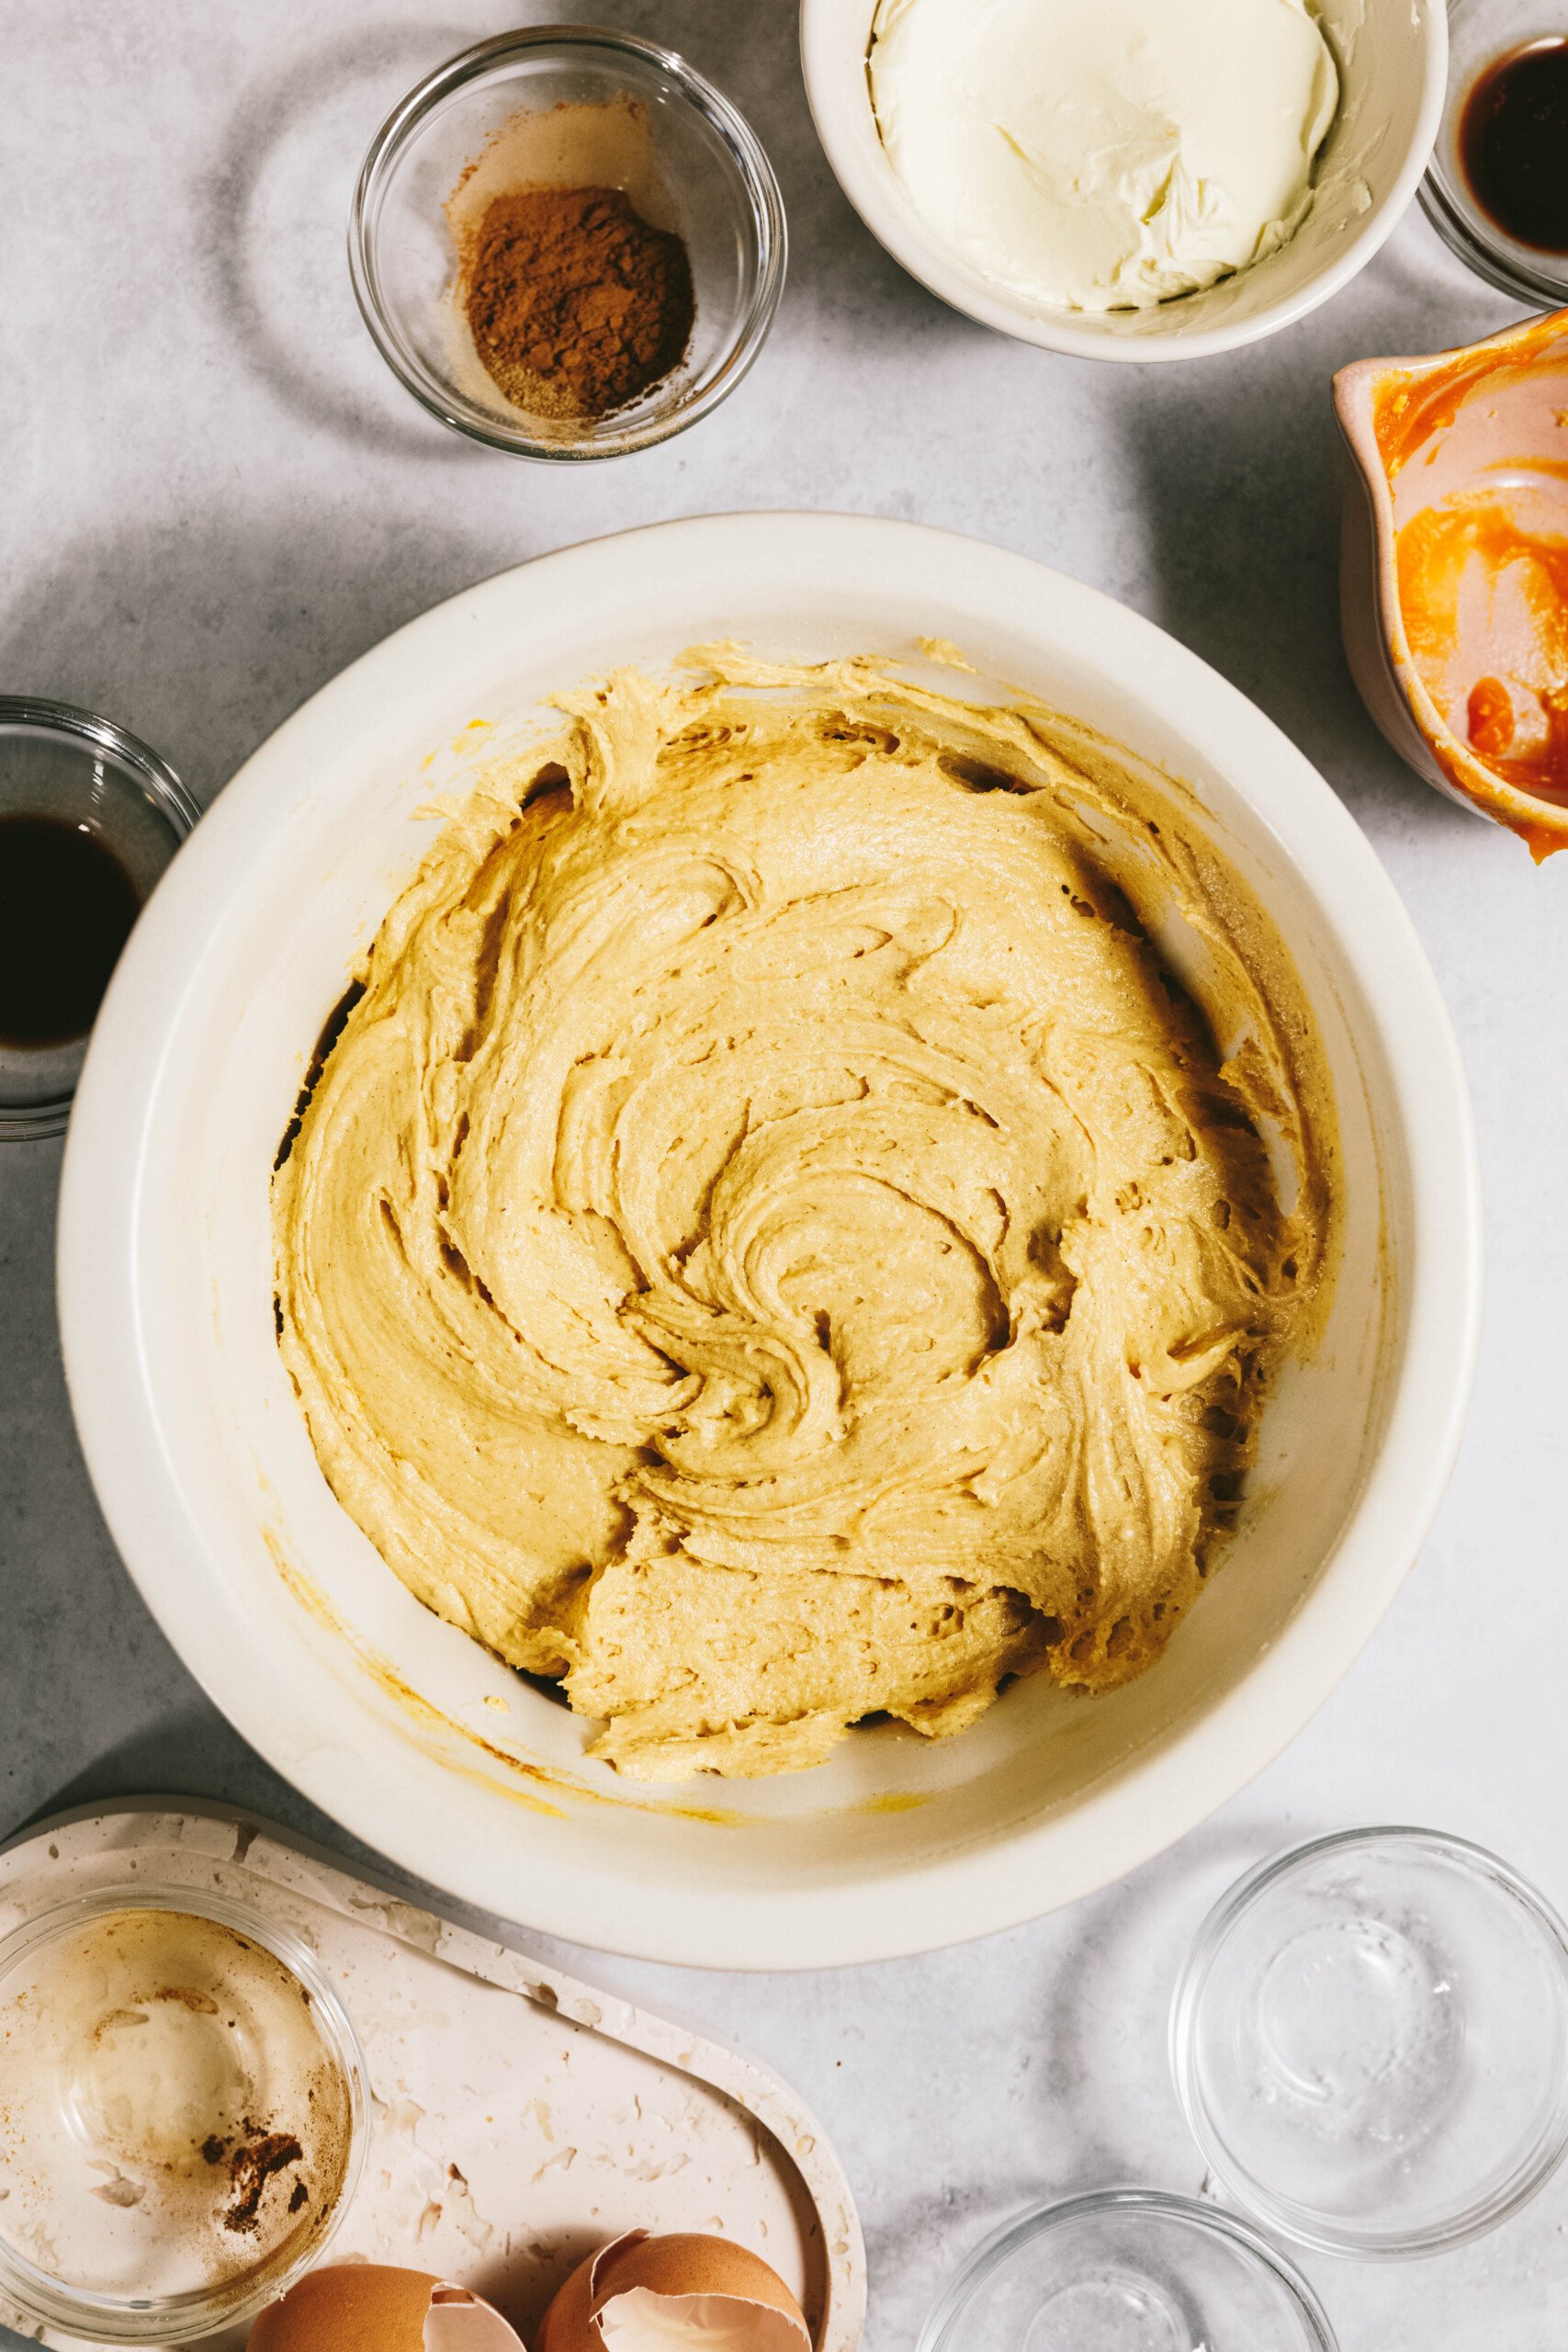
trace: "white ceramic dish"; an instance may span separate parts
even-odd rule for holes
[[[370,2159],[333,2244],[333,2261],[410,2262],[490,2295],[530,2342],[542,2311],[581,2252],[628,2229],[716,2232],[765,2254],[804,2306],[817,2352],[858,2352],[865,2306],[864,2249],[852,2196],[831,2142],[790,2086],[747,2057],[591,1984],[414,1905],[266,1823],[176,1801],[148,1799],[36,1821],[0,1849],[0,1936],[64,1901],[148,1880],[254,1909],[310,1953],[360,2030],[371,2107]],[[203,2335],[199,2352],[244,2352],[246,2327]],[[0,2288],[0,2328],[37,2329]],[[45,2328],[39,2341],[63,2346],[65,2331]]]
[[[1414,1560],[1460,1438],[1478,1323],[1481,1208],[1467,1093],[1450,1023],[1408,919],[1369,845],[1327,786],[1260,712],[1152,624],[1023,558],[900,522],[816,515],[734,515],[670,524],[558,553],[497,578],[422,617],[334,680],[254,754],[199,827],[148,909],[109,990],[88,1055],[67,1148],[61,1221],[61,1307],[68,1374],[88,1464],[118,1546],[164,1629],[223,1711],[276,1767],[346,1827],[423,1877],[490,1911],[592,1944],[665,1960],[753,1967],[829,1964],[907,1952],[1016,1923],[1108,1882],[1180,1836],[1252,1776],[1301,1726],[1357,1655]],[[737,635],[777,654],[902,651],[933,633],[1189,780],[1224,851],[1266,899],[1317,1009],[1337,1091],[1348,1225],[1335,1310],[1318,1356],[1282,1382],[1266,1417],[1266,1460],[1215,1588],[1150,1675],[1093,1703],[1023,1683],[961,1739],[931,1745],[890,1728],[862,1731],[815,1773],[652,1792],[584,1762],[585,1725],[422,1610],[337,1506],[320,1474],[273,1340],[269,1167],[322,1021],[429,834],[412,816],[499,737],[529,725],[539,695],[621,662],[659,664],[689,642]]]
[[[1401,600],[1398,534],[1423,507],[1459,492],[1485,500],[1490,483],[1530,484],[1568,519],[1568,490],[1551,454],[1540,464],[1537,450],[1568,393],[1568,309],[1519,322],[1472,345],[1413,357],[1364,359],[1339,369],[1334,379],[1336,407],[1348,454],[1341,542],[1341,624],[1348,662],[1369,713],[1394,751],[1414,772],[1449,797],[1517,832],[1538,862],[1568,847],[1568,808],[1522,788],[1480,756],[1439,707],[1415,658]],[[1397,493],[1380,440],[1379,415],[1386,399],[1407,394],[1423,431],[1407,469],[1402,459]],[[1521,389],[1540,421],[1518,406]]]
[[[870,97],[867,62],[877,0],[801,0],[801,53],[809,101],[819,137],[840,186],[870,230],[911,275],[956,309],[1016,338],[1074,356],[1134,362],[1196,358],[1243,345],[1286,327],[1339,290],[1376,253],[1413,198],[1426,171],[1442,115],[1447,76],[1448,21],[1444,0],[1317,0],[1318,13],[1340,69],[1343,99],[1316,168],[1317,198],[1303,226],[1278,254],[1203,292],[1143,310],[1099,313],[1025,308],[935,240],[907,199],[882,146]]]

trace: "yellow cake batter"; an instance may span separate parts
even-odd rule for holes
[[[933,1736],[973,1723],[1006,1678],[1036,1670],[1098,1690],[1148,1667],[1195,1596],[1248,1458],[1263,1380],[1308,1313],[1329,1221],[1326,1130],[1300,991],[1247,894],[1111,747],[1040,709],[986,709],[902,684],[865,662],[790,672],[716,654],[676,686],[626,674],[564,701],[559,738],[492,772],[457,808],[375,940],[348,1013],[286,1140],[274,1186],[279,1341],[333,1491],[415,1594],[513,1665],[552,1677],[601,1728],[592,1752],[641,1777],[776,1772],[818,1763],[851,1723],[885,1713]],[[1176,909],[1204,946],[1201,1010],[1170,978],[1145,928]]]

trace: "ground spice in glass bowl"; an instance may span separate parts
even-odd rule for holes
[[[545,413],[605,415],[648,390],[678,366],[690,342],[694,310],[691,268],[683,240],[646,221],[620,188],[545,187],[497,196],[486,209],[461,260],[461,300],[477,352],[496,386],[522,410]]]
[[[491,446],[532,458],[578,459],[623,454],[670,437],[715,408],[741,380],[764,340],[782,288],[787,250],[782,200],[764,151],[725,96],[672,53],[628,34],[553,28],[507,35],[456,57],[408,96],[374,141],[359,180],[349,242],[355,288],[373,338],[405,387],[446,425]]]

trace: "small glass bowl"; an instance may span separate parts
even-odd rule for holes
[[[537,459],[581,460],[626,454],[666,439],[705,416],[735,389],[755,358],[773,320],[786,269],[786,231],[782,199],[769,159],[747,123],[724,96],[675,53],[628,33],[551,25],[480,42],[440,68],[406,96],[377,134],[362,169],[350,220],[349,256],[355,294],[369,331],[394,374],[434,417],[490,447]],[[692,338],[682,362],[638,398],[600,418],[528,414],[503,397],[482,366],[456,297],[456,244],[446,209],[461,183],[496,194],[524,185],[616,185],[658,225],[677,230],[688,247],[696,305]]]
[[[1418,193],[1423,211],[1451,249],[1485,282],[1534,306],[1543,301],[1553,307],[1568,300],[1568,255],[1560,256],[1517,243],[1483,211],[1472,193],[1460,154],[1459,130],[1465,105],[1479,76],[1495,62],[1543,37],[1562,36],[1567,28],[1561,7],[1544,0],[1450,0],[1450,57],[1447,96],[1432,159]]]
[[[1316,2298],[1283,2256],[1247,2222],[1213,2204],[1145,2188],[1104,2189],[1036,2209],[1002,2226],[975,2252],[926,2324],[918,2352],[1335,2352],[1335,2336]]]
[[[98,2345],[181,2345],[243,2324],[319,2257],[349,2206],[364,2165],[367,2138],[364,2064],[355,2031],[334,1989],[304,1942],[240,1903],[187,1887],[131,1883],[95,1891],[27,1922],[0,1942],[0,2305],[67,2336]]]
[[[1174,1995],[1170,2029],[1172,2071],[1185,2116],[1214,2176],[1252,2214],[1300,2244],[1325,2253],[1385,2258],[1429,2254],[1463,2243],[1495,2226],[1540,2188],[1568,2149],[1568,1931],[1538,1894],[1504,1863],[1466,1841],[1419,1829],[1394,1827],[1338,1833],[1283,1855],[1245,1876],[1208,1917]]]
[[[58,819],[95,835],[120,865],[143,904],[200,812],[170,766],[147,746],[111,721],[73,706],[33,696],[0,696],[0,818],[26,815]],[[0,1042],[0,1139],[43,1137],[63,1131],[86,1046],[85,1034],[57,1045],[24,1046]]]

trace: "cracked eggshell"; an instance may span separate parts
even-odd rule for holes
[[[310,2273],[258,2317],[249,2335],[247,2352],[526,2352],[521,2338],[498,2312],[469,2290],[419,2270],[356,2264],[330,2266]]]
[[[783,2280],[761,2257],[720,2237],[684,2233],[653,2236],[637,2230],[609,2243],[570,2275],[547,2309],[536,2336],[536,2352],[811,2352],[811,2337],[799,2306]]]

